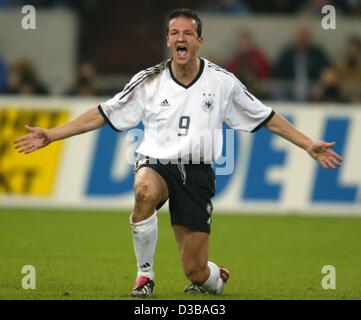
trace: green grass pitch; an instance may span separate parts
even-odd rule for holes
[[[214,215],[210,247],[210,259],[229,268],[231,276],[222,297],[187,295],[181,292],[188,283],[182,272],[177,248],[167,214],[162,212],[159,216],[159,238],[155,263],[156,283],[154,299],[361,299],[361,218],[287,216],[221,215]],[[127,212],[103,211],[12,209],[0,208],[0,300],[7,299],[131,299],[130,294],[136,270]],[[21,285],[22,275],[21,270],[23,265],[33,265],[36,269],[36,290],[24,290]],[[336,269],[336,290],[326,290],[321,287],[322,276],[321,270],[324,265],[333,265]]]

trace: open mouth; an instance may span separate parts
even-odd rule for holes
[[[177,45],[176,49],[178,59],[179,58],[185,58],[188,51],[188,48],[187,50],[186,46],[180,44],[178,45]]]

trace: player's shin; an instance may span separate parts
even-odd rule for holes
[[[140,222],[134,223],[132,218],[133,214],[131,214],[130,219],[130,224],[132,229],[134,250],[136,257],[138,270],[137,277],[145,276],[153,280],[154,278],[153,266],[154,262],[154,257],[158,234],[157,211],[155,211],[150,217]]]

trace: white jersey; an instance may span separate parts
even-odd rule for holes
[[[140,155],[158,159],[184,159],[209,162],[216,160],[221,156],[223,139],[222,134],[223,121],[227,123],[230,127],[249,132],[254,132],[268,121],[273,116],[274,112],[249,93],[244,85],[232,74],[207,60],[202,58],[198,75],[188,86],[177,81],[172,72],[170,60],[142,71],[135,75],[122,91],[109,100],[99,106],[100,111],[114,130],[123,131],[136,126],[142,121],[144,125],[144,137],[136,152]]]

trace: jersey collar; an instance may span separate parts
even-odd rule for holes
[[[172,70],[171,65],[172,59],[169,60],[168,65],[170,74],[173,81],[182,87],[186,89],[190,88],[191,86],[197,82],[197,81],[201,76],[203,72],[205,63],[204,62],[204,61],[201,57],[200,60],[200,66],[199,71],[195,78],[194,78],[192,82],[187,85],[185,85],[178,81],[175,77]]]

